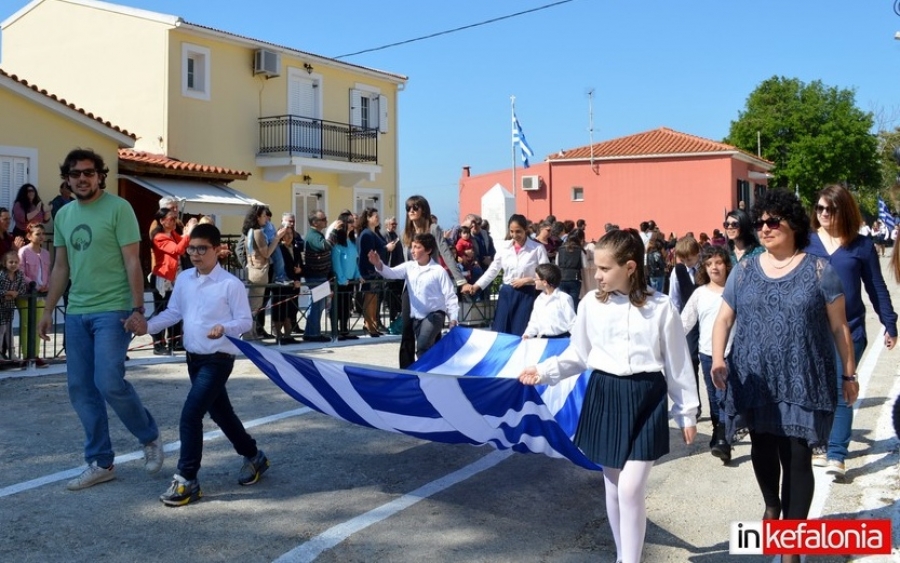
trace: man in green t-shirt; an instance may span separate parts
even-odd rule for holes
[[[84,472],[66,485],[69,490],[80,490],[115,478],[113,462],[115,457],[109,433],[106,403],[111,406],[125,426],[142,443],[146,470],[152,473],[160,470],[163,462],[163,452],[156,423],[125,376],[125,356],[131,336],[124,328],[124,323],[143,317],[144,286],[138,253],[140,235],[134,211],[126,200],[104,191],[108,171],[101,156],[88,149],[75,149],[69,153],[60,168],[62,177],[69,184],[76,202],[61,208],[56,217],[54,237],[55,259],[51,274],[46,306],[39,325],[39,336],[46,341],[52,324],[52,312],[71,278],[65,325],[69,398],[85,430],[85,459],[88,465]]]

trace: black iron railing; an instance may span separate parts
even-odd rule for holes
[[[357,163],[378,163],[378,131],[342,123],[293,115],[259,118],[259,155],[274,156],[280,155],[299,156]]]

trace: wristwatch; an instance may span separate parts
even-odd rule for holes
[[[131,312],[134,313],[136,312],[142,314],[140,315],[144,315],[145,313],[145,308],[142,306],[138,307],[136,307],[132,308]]]
[[[843,381],[848,382],[856,382],[857,380],[857,376],[855,373],[854,375],[848,376],[842,376]]]

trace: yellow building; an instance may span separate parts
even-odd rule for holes
[[[135,145],[134,135],[42,89],[19,77],[0,70],[0,206],[10,209],[20,187],[27,182],[35,185],[42,200],[48,204],[57,194],[61,182],[59,166],[69,151],[76,147],[91,148],[103,157],[110,171],[110,178],[116,178],[118,171],[118,149]],[[115,180],[108,184],[115,191]]]
[[[383,217],[398,212],[398,143],[396,115],[398,95],[407,81],[405,76],[364,67],[184,21],[179,17],[91,0],[34,0],[2,23],[2,68],[25,75],[59,94],[95,110],[138,135],[134,149],[186,161],[201,162],[251,173],[239,188],[252,198],[269,204],[277,220],[283,210],[296,212],[298,229],[306,227],[305,215],[319,207],[332,217],[345,208],[356,211],[368,206],[377,207]],[[237,232],[239,219],[227,217],[219,221],[226,232]]]

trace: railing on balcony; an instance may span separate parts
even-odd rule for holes
[[[293,115],[259,118],[259,156],[287,155],[357,163],[378,163],[378,131],[336,122]]]

